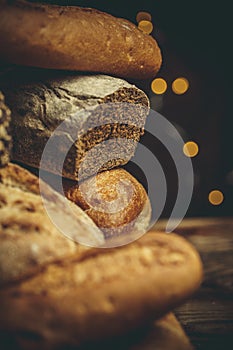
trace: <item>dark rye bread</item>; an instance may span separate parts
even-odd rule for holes
[[[78,207],[72,203],[67,204],[67,200],[53,190],[46,184],[42,182],[39,189],[39,179],[26,170],[16,165],[10,164],[0,170],[0,287],[15,280],[21,279],[30,274],[41,269],[45,265],[54,261],[58,261],[77,252],[81,255],[87,252],[87,247],[77,244],[63,235],[49,218],[44,207],[40,193],[42,193],[47,206],[54,215],[61,217],[69,232],[76,232],[73,238],[81,241],[86,239],[94,245],[103,244],[103,235],[91,219]],[[71,204],[72,212],[66,208]]]
[[[4,101],[4,97],[0,90],[0,168],[7,165],[10,160],[10,155],[12,143],[12,141],[10,133],[10,127],[11,113],[9,109],[5,104]]]
[[[38,3],[34,4],[22,0],[10,1],[0,0],[1,9],[0,24],[0,58],[16,64],[46,68],[100,72],[127,78],[154,78],[161,65],[161,53],[156,41],[150,36],[139,30],[135,25],[124,19],[115,17],[95,9],[65,6],[47,5]]]
[[[38,273],[19,282],[0,289],[0,331],[13,337],[24,344],[23,349],[56,349],[67,348],[111,337],[125,334],[160,318],[182,302],[198,288],[202,279],[202,266],[198,253],[185,239],[174,234],[168,234],[152,232],[147,234],[138,240],[126,246],[110,249],[90,249],[89,254],[81,259],[78,252],[76,256],[67,257],[58,263],[51,263]]]
[[[13,159],[34,167],[39,167],[45,145],[55,129],[64,121],[62,129],[56,137],[52,148],[41,166],[45,170],[62,175],[58,164],[60,159],[68,152],[63,169],[63,176],[72,179],[82,179],[90,176],[95,173],[100,164],[100,170],[106,170],[128,162],[133,155],[138,141],[143,133],[143,129],[149,109],[149,101],[144,92],[123,80],[104,75],[70,75],[64,74],[57,78],[53,77],[41,79],[41,75],[47,76],[48,72],[35,71],[35,80],[28,83],[23,82],[21,70],[21,80],[17,77],[17,73],[13,70],[12,77],[14,83],[6,76],[2,86],[8,104],[12,112]],[[81,174],[77,174],[87,151],[97,145],[90,158],[89,157]],[[106,147],[106,140],[111,140],[111,144]],[[26,76],[34,73],[26,70]]]

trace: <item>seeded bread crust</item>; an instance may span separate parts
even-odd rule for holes
[[[150,36],[140,31],[135,25],[124,19],[114,17],[108,14],[94,9],[75,7],[38,4],[34,4],[21,0],[15,1],[1,1],[0,34],[0,58],[18,64],[46,68],[100,72],[128,78],[154,78],[161,65],[161,53],[156,41]]]
[[[4,97],[0,90],[0,168],[5,166],[9,163],[12,144],[12,139],[10,133],[10,129],[11,113],[9,109],[5,104]]]
[[[26,170],[16,165],[10,163],[7,167],[0,169],[0,287],[34,273],[39,270],[45,265],[54,261],[58,261],[79,251],[81,256],[89,249],[82,245],[77,244],[63,235],[49,218],[44,207],[40,193],[39,183],[39,179]],[[74,205],[71,206],[72,211],[68,210],[70,203],[44,183],[41,183],[41,190],[46,204],[55,215],[60,215],[67,224],[67,231],[70,227],[75,230],[77,240],[87,239],[94,244],[103,244],[104,240],[102,232],[97,227],[91,219],[78,207]]]

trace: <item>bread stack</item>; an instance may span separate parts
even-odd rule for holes
[[[25,349],[76,349],[98,346],[114,348],[113,343],[117,346],[116,338],[121,336],[119,346],[126,349],[149,349],[153,346],[159,349],[190,349],[191,345],[173,315],[168,313],[193,293],[199,287],[202,277],[202,268],[199,256],[193,247],[181,237],[152,232],[137,240],[149,227],[151,212],[150,201],[144,188],[133,176],[120,167],[131,159],[141,136],[149,108],[149,102],[145,93],[124,79],[136,79],[153,78],[161,64],[161,55],[156,41],[129,22],[89,8],[34,4],[22,0],[10,1],[0,0],[1,11],[0,22],[0,60],[19,65],[10,72],[1,75],[0,85],[11,113],[11,127],[9,131],[10,114],[1,94],[0,109],[0,153],[1,157],[0,184],[0,348]],[[13,142],[11,156],[19,165],[8,163],[11,149],[11,135]],[[38,168],[45,181],[38,178],[38,172]],[[127,337],[130,341],[127,346],[124,342]]]

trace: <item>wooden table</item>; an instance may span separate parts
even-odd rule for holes
[[[187,219],[183,221],[175,231],[184,236],[196,247],[200,254],[203,262],[205,275],[203,284],[198,292],[189,300],[174,312],[197,350],[203,349],[220,350],[233,349],[233,218],[222,218],[220,219]],[[165,228],[165,221],[160,221],[153,227],[159,230]]]

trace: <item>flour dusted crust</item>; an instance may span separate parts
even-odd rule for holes
[[[90,249],[89,254],[81,259],[79,254],[64,259],[58,263],[54,262],[46,265],[44,269],[36,274],[0,291],[0,330],[17,337],[19,341],[24,341],[24,349],[51,349],[69,345],[76,346],[94,341],[124,334],[161,317],[184,301],[188,297],[199,287],[202,277],[202,267],[200,259],[196,251],[185,239],[174,234],[168,234],[152,232],[147,234],[140,239],[126,246],[110,249]],[[31,347],[26,347],[28,340]]]
[[[26,170],[16,165],[11,164],[0,170],[0,287],[8,283],[22,278],[39,270],[45,265],[54,261],[58,261],[79,251],[81,255],[86,252],[87,247],[77,244],[63,235],[53,223],[50,219],[45,210],[40,193],[38,178]],[[67,230],[72,225],[76,225],[77,233],[77,239],[81,239],[87,237],[88,241],[97,245],[104,242],[103,235],[88,216],[79,208],[73,204],[72,211],[68,212],[64,202],[64,198],[50,188],[47,184],[42,184],[42,191],[48,206],[58,215],[67,221]]]
[[[93,9],[76,7],[34,4],[21,0],[11,2],[1,1],[0,35],[1,58],[14,63],[45,68],[100,72],[130,78],[152,78],[158,71],[161,65],[161,53],[156,41],[150,36],[140,31],[135,25],[124,19],[114,17],[106,13]]]
[[[96,173],[97,169],[106,170],[127,163],[133,156],[138,142],[144,131],[144,126],[149,110],[149,101],[145,93],[133,85],[121,79],[105,75],[77,74],[60,73],[56,72],[55,76],[52,72],[37,70],[21,69],[13,72],[13,77],[6,76],[4,81],[0,82],[7,102],[12,112],[12,136],[15,141],[13,145],[12,159],[37,168],[41,167],[45,170],[60,175],[62,171],[63,176],[72,179],[78,180],[86,178]],[[46,155],[41,165],[41,159],[46,143],[62,122],[62,128],[59,132],[59,137],[54,137],[55,146]],[[59,166],[61,159],[65,159],[63,171]],[[79,171],[84,159],[85,165],[80,173]]]

